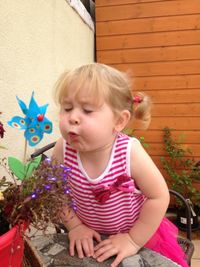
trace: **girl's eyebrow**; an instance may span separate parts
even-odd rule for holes
[[[68,104],[72,102],[68,99],[64,98],[62,102],[62,104]]]
[[[79,100],[79,103],[82,105],[86,105],[95,106],[93,102],[94,101],[87,99],[89,100],[85,99],[82,99],[84,100]]]
[[[87,101],[80,101],[80,104],[83,105],[88,105],[92,106],[95,105],[91,102]]]
[[[88,105],[86,106],[95,107],[98,105],[95,104],[93,99],[87,98],[85,98],[81,99],[79,98],[77,99],[80,104],[80,105],[84,106]],[[66,105],[73,104],[71,100],[66,97],[65,97],[62,102],[63,105]]]
[[[72,105],[72,103],[65,101],[64,102],[63,100],[62,105]]]

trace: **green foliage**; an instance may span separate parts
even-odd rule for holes
[[[196,162],[191,158],[192,154],[191,149],[184,149],[181,145],[179,140],[173,140],[171,133],[171,129],[167,128],[163,128],[164,134],[164,147],[166,152],[169,157],[161,157],[161,161],[165,170],[171,178],[172,181],[171,186],[174,190],[182,194],[186,199],[191,199],[192,203],[200,207],[200,192],[194,187],[193,183],[200,181],[200,162]],[[182,136],[179,137],[182,139]]]
[[[21,162],[21,161],[14,157],[8,157],[8,165],[10,169],[17,178],[21,180],[29,178],[32,174],[34,170],[38,167],[41,161],[42,156],[40,156],[33,159],[29,162],[25,164]]]
[[[131,137],[135,137],[134,132],[135,131],[131,128],[126,127],[123,131],[123,133]],[[146,142],[145,144],[145,139],[142,135],[140,138],[139,136],[139,139],[144,148],[148,148],[149,146]]]

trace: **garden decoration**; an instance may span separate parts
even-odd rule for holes
[[[33,92],[29,103],[29,107],[27,107],[25,103],[17,97],[17,100],[20,107],[25,117],[15,116],[9,121],[8,120],[8,125],[12,127],[20,130],[24,130],[25,143],[24,154],[24,162],[25,162],[27,146],[27,141],[30,146],[34,146],[38,144],[43,138],[44,133],[50,134],[52,131],[52,122],[45,117],[46,112],[48,105],[48,104],[41,106],[38,105],[34,98],[34,92]]]

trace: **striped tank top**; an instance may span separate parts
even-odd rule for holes
[[[112,234],[128,232],[138,217],[142,206],[145,200],[144,195],[134,186],[132,192],[126,192],[119,190],[114,191],[106,202],[102,204],[97,201],[94,195],[94,190],[100,186],[104,186],[105,187],[114,184],[119,176],[126,175],[131,176],[130,165],[130,153],[133,142],[139,142],[137,139],[128,137],[129,136],[119,133],[114,143],[108,165],[102,174],[97,179],[91,179],[87,174],[83,166],[78,152],[65,142],[64,147],[64,162],[66,166],[71,168],[71,171],[69,180],[69,184],[73,198],[77,207],[76,213],[82,222],[90,228],[102,234]],[[132,184],[134,185],[134,179]]]

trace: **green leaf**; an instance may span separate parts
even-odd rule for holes
[[[26,167],[21,161],[16,158],[12,157],[8,157],[8,165],[11,171],[13,172],[15,176],[21,180],[23,180],[25,177],[26,172],[25,171]]]
[[[37,157],[36,157],[27,164],[25,168],[25,178],[29,178],[32,174],[34,170],[38,167],[41,161],[42,156],[41,155]]]

